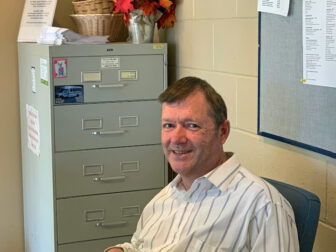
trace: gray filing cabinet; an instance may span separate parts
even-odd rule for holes
[[[25,241],[26,252],[100,252],[106,247],[120,242],[129,241],[144,206],[159,190],[167,184],[167,166],[160,144],[160,106],[156,99],[166,86],[167,74],[167,44],[146,44],[66,45],[58,46],[40,45],[33,43],[19,43],[19,65],[21,124]]]

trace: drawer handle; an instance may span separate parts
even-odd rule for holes
[[[93,180],[97,182],[105,182],[116,181],[125,180],[126,178],[126,176],[116,176],[114,177],[95,177]]]
[[[106,223],[102,222],[98,222],[96,223],[96,227],[103,227],[101,228],[107,227],[111,227],[122,226],[127,224],[127,221],[115,221],[117,222]]]
[[[109,135],[122,134],[126,132],[126,130],[119,130],[115,131],[92,131],[91,134],[94,135]]]
[[[92,84],[92,86],[90,87],[95,88],[115,88],[124,87],[127,85],[123,84],[103,84],[105,85],[101,84]]]

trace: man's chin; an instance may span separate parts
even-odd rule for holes
[[[189,166],[185,165],[178,165],[170,163],[170,165],[172,169],[175,173],[182,174],[183,174],[187,171],[189,170]]]

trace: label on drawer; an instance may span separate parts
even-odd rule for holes
[[[119,80],[137,80],[137,70],[120,70],[119,73]]]
[[[119,57],[103,57],[105,58],[101,58],[101,68],[119,68],[120,66],[120,61]]]
[[[100,82],[101,80],[101,73],[100,71],[98,72],[82,72],[81,75],[81,81],[84,82]]]
[[[163,44],[153,44],[153,49],[158,49],[156,50],[160,49],[164,49],[165,45]]]

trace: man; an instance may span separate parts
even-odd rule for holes
[[[162,144],[165,155],[174,171],[179,175],[157,195],[151,201],[145,208],[138,223],[137,229],[133,236],[131,243],[120,244],[113,248],[105,251],[111,252],[124,251],[130,252],[135,251],[155,252],[160,251],[189,252],[236,251],[273,251],[299,251],[297,233],[293,212],[290,205],[275,189],[260,178],[252,174],[241,166],[235,154],[223,151],[223,145],[229,136],[230,124],[227,118],[226,106],[220,95],[205,81],[194,77],[185,77],[172,85],[160,95],[159,100],[162,104]]]

